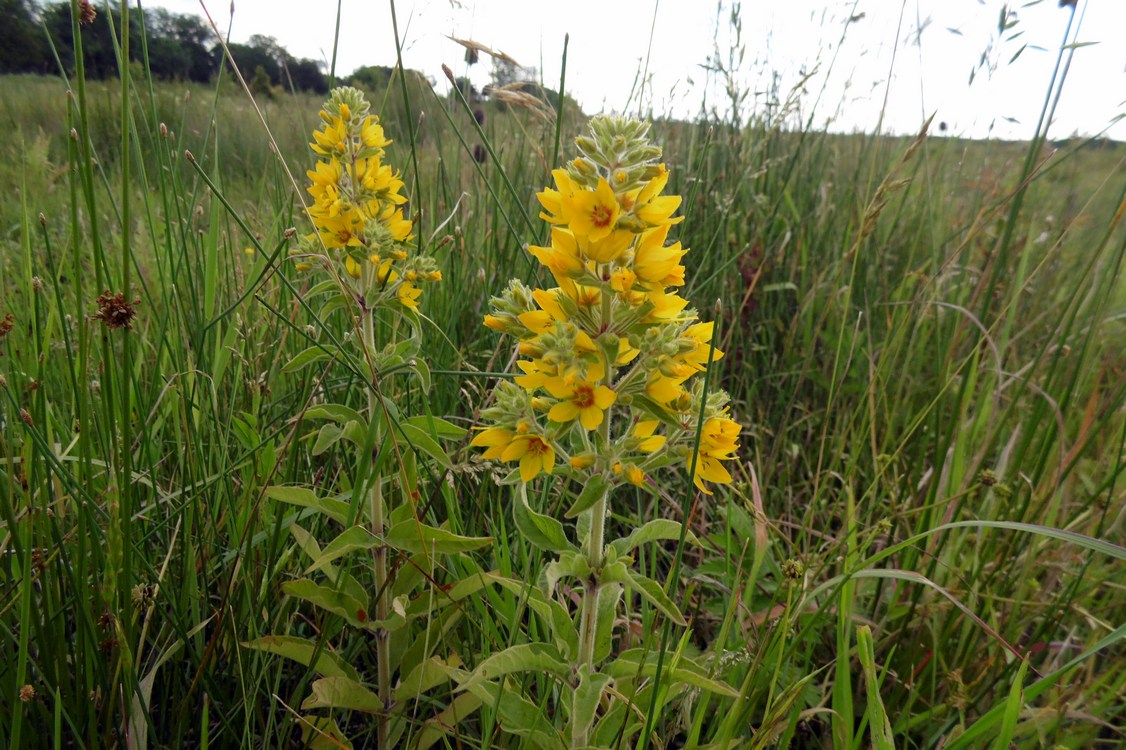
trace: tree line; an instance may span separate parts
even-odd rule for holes
[[[130,12],[130,60],[146,65],[156,79],[207,83],[215,77],[226,62],[222,47],[214,42],[211,30],[200,17],[156,8]],[[72,31],[72,8],[69,2],[37,3],[32,0],[0,0],[0,74],[23,73],[51,74],[60,72],[60,67],[69,74],[75,70],[75,46]],[[230,54],[244,75],[259,88],[274,87],[320,93],[328,92],[328,79],[321,61],[293,57],[275,38],[253,34],[246,43],[228,43]],[[112,10],[107,16],[102,5],[95,15],[87,11],[85,23],[79,24],[85,76],[93,79],[116,77],[119,69],[114,37],[121,24],[120,11]]]

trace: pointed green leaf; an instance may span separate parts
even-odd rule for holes
[[[635,590],[679,626],[685,627],[687,623],[677,606],[667,595],[658,583],[627,568],[627,578],[626,585]]]
[[[318,345],[306,349],[296,355],[282,367],[282,372],[289,373],[297,371],[314,363],[334,357],[339,353],[335,346],[324,346]]]
[[[454,554],[483,547],[493,542],[491,537],[472,537],[457,535],[445,529],[429,526],[413,519],[393,525],[386,535],[386,543],[395,549],[414,554]]]
[[[521,483],[517,489],[515,501],[513,504],[516,527],[529,543],[545,551],[556,553],[566,550],[578,551],[576,547],[568,540],[562,523],[556,519],[538,513],[531,508],[528,502],[525,485]]]
[[[297,662],[326,677],[347,677],[358,680],[358,674],[354,668],[339,656],[323,647],[318,652],[316,643],[308,639],[292,636],[270,635],[240,644],[245,648],[276,654]]]
[[[322,426],[318,433],[317,438],[312,449],[312,455],[319,456],[326,452],[337,442],[342,438],[343,430],[338,426],[331,423],[327,423]]]
[[[682,683],[728,697],[738,697],[739,692],[731,686],[709,677],[706,669],[685,655],[667,652],[663,661],[663,672],[662,683]],[[615,679],[633,679],[637,677],[654,677],[660,656],[654,651],[647,651],[641,648],[624,651],[613,661],[604,666],[604,671]]]
[[[468,689],[484,702],[497,707],[501,725],[506,731],[523,737],[542,750],[565,750],[566,746],[559,732],[540,707],[520,695],[508,685],[502,686],[484,683],[479,683]]]
[[[404,423],[414,426],[431,435],[446,439],[461,439],[467,434],[467,430],[457,426],[446,420],[436,417],[423,415],[405,419]]]
[[[654,519],[636,529],[626,537],[612,541],[610,545],[620,556],[627,555],[630,551],[648,542],[662,540],[680,540],[681,524],[669,519]],[[686,541],[696,545],[700,544],[695,535],[689,529],[686,533]]]
[[[454,698],[445,709],[424,724],[415,746],[415,750],[428,750],[446,735],[462,725],[465,720],[476,712],[482,704],[482,700],[480,696],[470,693],[464,693]]]
[[[605,497],[608,489],[608,482],[600,475],[595,475],[588,480],[576,500],[564,515],[568,518],[574,518],[584,511],[594,506],[597,502]]]
[[[584,736],[588,734],[596,716],[598,706],[603,692],[612,680],[610,676],[599,672],[589,673],[585,667],[580,670],[579,683],[574,692],[570,721],[572,734],[580,733]]]
[[[393,691],[393,700],[398,703],[404,703],[415,699],[427,690],[450,681],[460,670],[460,661],[455,655],[448,661],[436,656],[425,661],[415,667],[406,677],[402,678]]]
[[[366,528],[359,526],[354,526],[347,529],[326,545],[318,558],[304,572],[308,574],[322,568],[342,556],[354,551],[361,550],[366,551],[381,546],[381,541]]]
[[[440,444],[421,428],[406,421],[399,424],[403,437],[409,445],[432,458],[445,468],[449,469],[453,468],[452,462]]]
[[[311,716],[302,716],[300,719],[303,743],[312,750],[339,750],[343,748],[351,750],[353,745],[343,734],[336,723],[331,717]]]
[[[308,419],[326,419],[331,420],[340,424],[345,424],[350,421],[364,422],[363,417],[355,410],[346,406],[338,404],[320,404],[309,407],[304,413],[304,417]]]
[[[342,525],[346,525],[348,521],[349,508],[348,504],[336,499],[318,497],[311,489],[293,486],[274,486],[266,488],[266,497],[293,505],[315,509]]]
[[[879,685],[874,656],[874,646],[870,626],[863,625],[857,628],[856,635],[858,657],[862,667],[867,697],[867,711],[873,750],[895,750],[891,725],[879,692]],[[1007,741],[1003,747],[1008,747]]]
[[[481,683],[512,673],[531,671],[552,673],[564,678],[570,676],[570,668],[563,661],[557,649],[552,645],[540,643],[517,644],[485,659],[477,667],[460,686],[465,691]]]
[[[352,710],[368,713],[378,713],[384,708],[377,695],[359,682],[346,677],[338,676],[318,679],[311,684],[312,694],[301,703],[301,710],[309,710],[321,708]]]
[[[369,619],[367,604],[351,595],[326,586],[321,586],[308,579],[299,579],[283,583],[282,590],[286,594],[309,602],[315,606],[343,617],[350,623],[358,627],[364,627]]]

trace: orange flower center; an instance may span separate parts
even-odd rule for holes
[[[612,212],[609,206],[598,204],[591,210],[591,221],[596,227],[603,228],[609,225],[612,217]]]
[[[542,438],[534,437],[528,441],[528,452],[534,456],[538,456],[546,453],[550,448]]]
[[[581,409],[589,408],[594,405],[595,399],[594,400],[593,386],[583,384],[576,387],[573,399],[574,404]]]

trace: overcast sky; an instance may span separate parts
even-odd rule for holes
[[[807,74],[799,115],[836,130],[875,130],[884,109],[883,130],[910,133],[932,112],[956,135],[1026,139],[1033,135],[1061,44],[1075,44],[1066,84],[1050,133],[1053,137],[1101,133],[1126,142],[1126,119],[1110,124],[1126,112],[1126,0],[1080,0],[1069,38],[1064,38],[1070,11],[1053,0],[1008,3],[1015,24],[1003,33],[998,29],[1003,2],[988,0],[747,0],[738,15],[739,31],[732,22],[732,3],[701,0],[399,0],[396,5],[405,66],[423,71],[445,92],[442,63],[481,86],[489,81],[490,61],[484,54],[477,65],[467,69],[463,49],[445,35],[471,39],[507,53],[523,65],[538,68],[547,87],[558,88],[564,35],[570,33],[566,88],[586,112],[638,110],[637,79],[646,81],[640,92],[645,110],[682,116],[697,114],[703,101],[722,112],[729,106],[716,56],[740,91],[751,92],[742,107],[762,109],[775,90],[782,99]],[[256,33],[275,37],[295,56],[331,60],[336,14],[333,0],[235,0],[231,38],[239,42]],[[344,75],[359,65],[394,65],[395,47],[389,1],[343,0],[337,70]],[[197,14],[204,4],[222,30],[232,21],[228,0],[158,0],[147,4]]]

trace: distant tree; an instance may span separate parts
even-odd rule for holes
[[[328,80],[323,70],[323,63],[307,58],[296,60],[290,59],[286,64],[286,69],[294,89],[304,91],[323,94],[328,92]]]
[[[281,82],[280,68],[275,58],[266,50],[260,47],[249,44],[229,43],[227,46],[232,58],[245,78],[257,73],[258,68],[262,69],[263,73],[272,84],[277,84]],[[216,47],[215,54],[221,62],[226,63],[225,57],[221,47]]]
[[[395,71],[394,67],[374,65],[360,67],[354,70],[349,78],[349,83],[354,86],[365,89],[369,92],[385,87],[390,81]]]
[[[3,21],[0,25],[0,73],[42,72],[48,69],[48,60],[42,36],[42,32],[38,27],[34,9],[30,0],[0,0],[0,17]]]
[[[120,12],[115,8],[107,15],[100,11],[93,23],[80,29],[85,73],[88,78],[99,79],[118,75],[119,66],[113,36],[114,30],[120,31],[121,25]],[[75,71],[74,42],[71,31],[71,9],[69,3],[59,2],[45,7],[41,13],[41,19],[66,71]],[[132,11],[129,15],[130,23],[130,33],[133,39],[139,40],[142,33],[140,14]],[[130,60],[141,60],[142,49],[140,44],[130,45]]]

